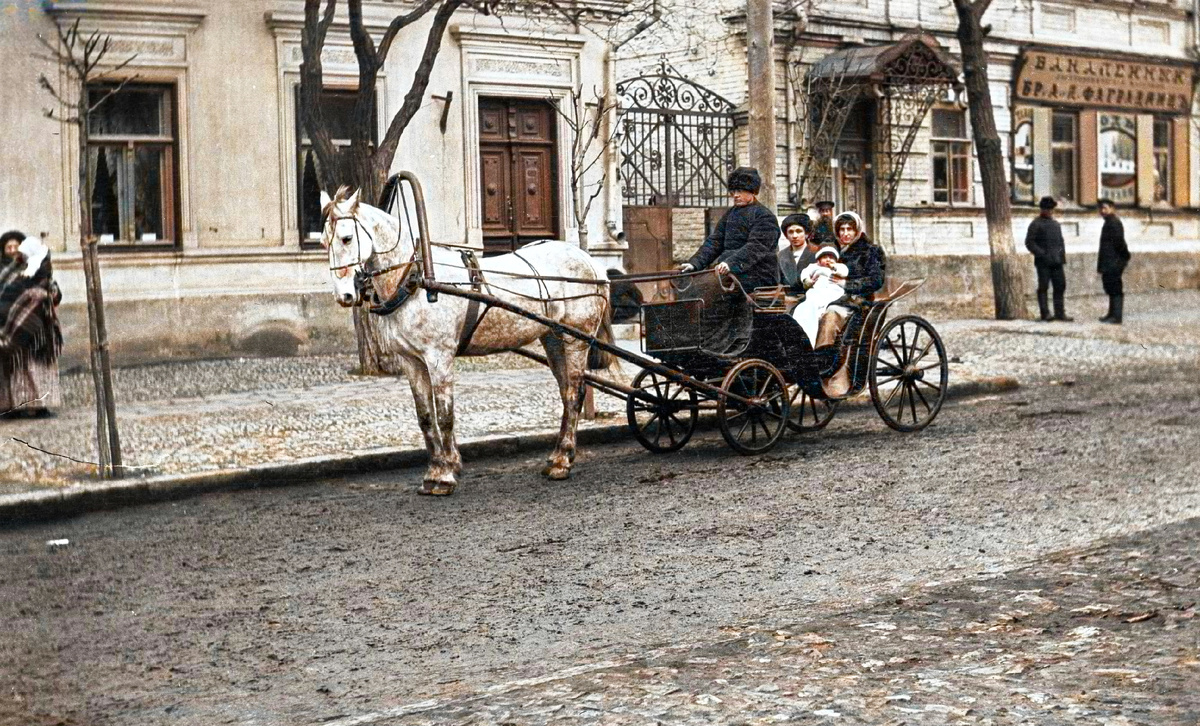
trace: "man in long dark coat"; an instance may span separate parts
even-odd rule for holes
[[[834,227],[834,202],[826,200],[816,202],[818,217],[814,226],[813,234],[817,247],[831,245],[840,247]]]
[[[1040,215],[1031,222],[1028,228],[1025,243],[1028,250],[1033,254],[1038,281],[1037,294],[1041,321],[1069,321],[1074,320],[1065,314],[1064,299],[1066,285],[1064,268],[1065,262],[1065,245],[1060,225],[1053,217],[1053,211],[1058,205],[1052,197],[1046,196],[1039,201]],[[1052,317],[1047,300],[1047,291],[1052,284],[1054,312]]]
[[[1115,211],[1115,206],[1111,199],[1100,199],[1099,204],[1099,212],[1105,220],[1101,231],[1098,255],[1097,270],[1101,276],[1104,292],[1109,298],[1109,312],[1099,320],[1104,323],[1121,324],[1123,315],[1123,288],[1122,275],[1131,257],[1126,243],[1122,223]]]
[[[729,193],[734,206],[720,220],[713,231],[694,255],[679,269],[686,271],[706,269],[711,266],[721,275],[731,274],[739,280],[744,291],[749,293],[758,287],[779,285],[779,269],[776,254],[780,234],[775,215],[756,200],[761,186],[761,177],[756,169],[741,166],[731,173],[728,182]]]

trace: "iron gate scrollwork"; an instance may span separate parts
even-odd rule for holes
[[[735,165],[734,105],[719,95],[672,72],[664,62],[657,74],[632,78],[617,84],[617,92],[621,102],[621,152],[620,175],[622,194],[627,205],[639,206],[711,207],[724,205],[726,178]]]

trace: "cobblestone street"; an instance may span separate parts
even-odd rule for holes
[[[248,359],[170,363],[117,370],[118,413],[126,462],[134,475],[173,474],[223,469],[389,447],[422,447],[407,383],[400,379],[351,376],[354,359],[348,357]],[[1101,311],[1099,298],[1079,300],[1076,323],[1048,325],[1029,321],[934,320],[952,357],[951,383],[995,376],[1015,377],[1027,386],[1153,363],[1196,364],[1200,359],[1200,293],[1188,291],[1130,298],[1128,323],[1120,327],[1094,323]],[[90,375],[78,369],[64,376],[66,407],[54,420],[0,420],[0,493],[59,486],[89,479],[92,468],[71,460],[94,461],[94,412],[89,403]],[[500,433],[526,433],[557,430],[561,405],[550,372],[516,355],[460,361],[455,401],[459,441]],[[598,419],[584,426],[624,422],[624,402],[597,395]],[[25,444],[72,458],[48,455]]]

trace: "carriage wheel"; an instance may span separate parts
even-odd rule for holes
[[[650,452],[663,453],[675,451],[683,447],[691,437],[697,425],[699,406],[696,392],[653,371],[644,369],[634,379],[632,386],[654,400],[653,404],[642,398],[634,396],[627,397],[627,419],[636,439]]]
[[[785,430],[789,412],[789,400],[786,383],[781,373],[773,366],[765,361],[751,359],[740,362],[731,369],[723,380],[718,401],[718,422],[724,438],[733,449],[743,454],[754,454],[766,452],[774,446]],[[754,405],[747,405],[728,396],[734,394],[753,401]]]
[[[917,316],[905,315],[890,321],[879,335],[869,374],[869,385],[873,403],[880,416],[889,427],[902,432],[918,431],[932,422],[939,412],[945,398],[948,386],[948,362],[940,336],[929,322]]]
[[[791,400],[787,425],[791,430],[801,433],[813,432],[824,428],[833,418],[836,408],[837,402],[824,399],[816,399],[807,394],[802,385],[797,385],[794,395]]]

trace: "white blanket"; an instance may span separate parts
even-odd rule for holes
[[[816,343],[820,320],[827,307],[845,294],[844,283],[849,268],[839,262],[829,269],[813,263],[801,271],[800,280],[807,286],[811,285],[807,291],[805,299],[793,310],[793,317],[801,326],[811,343]]]

